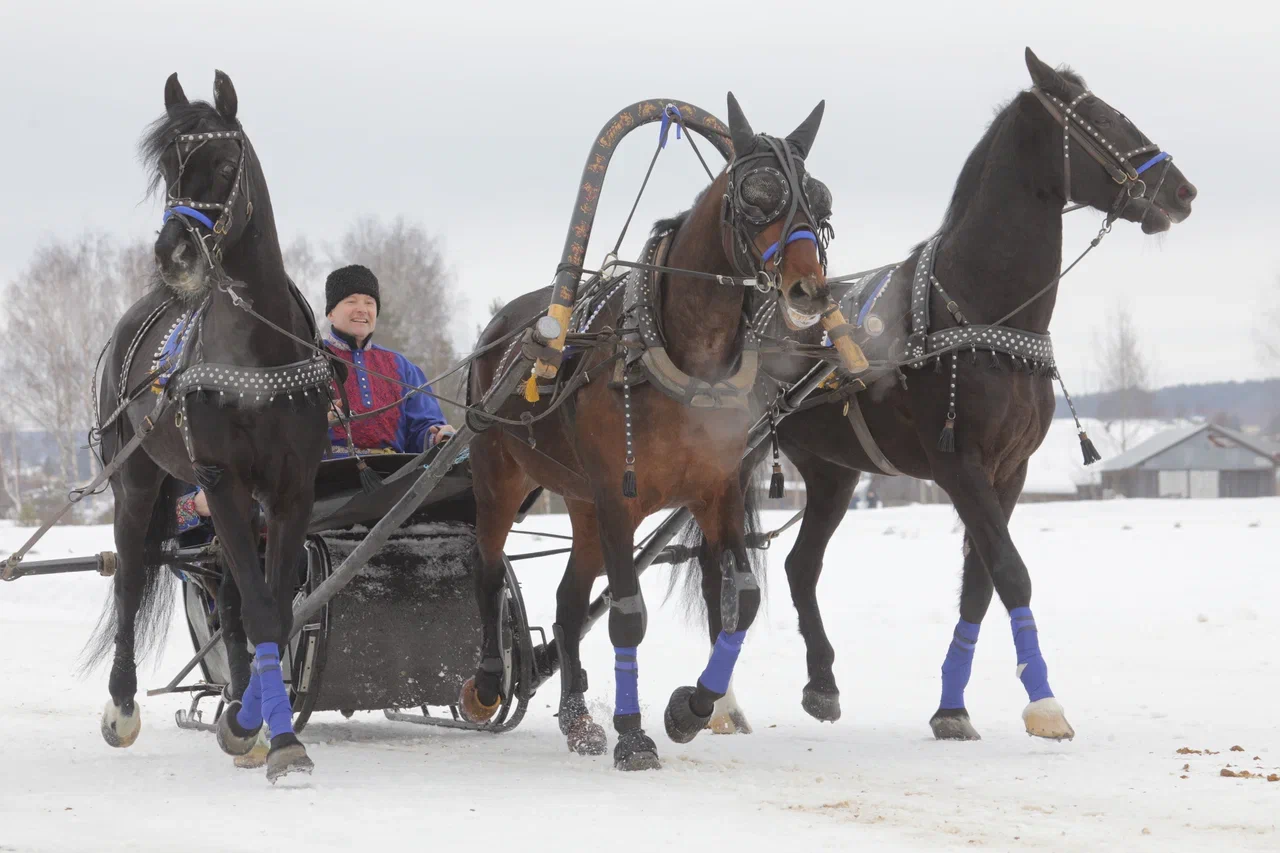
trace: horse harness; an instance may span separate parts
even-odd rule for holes
[[[187,402],[190,395],[199,394],[221,406],[252,410],[265,408],[281,398],[294,402],[296,394],[308,401],[312,392],[328,395],[331,405],[333,374],[328,359],[318,353],[300,361],[278,366],[251,367],[204,361],[201,334],[213,295],[212,290],[201,302],[181,313],[173,322],[154,354],[146,382],[152,392],[160,397],[158,409],[176,403],[175,420],[200,486],[212,489],[220,472],[197,463],[190,435]],[[169,298],[150,314],[134,335],[121,368],[120,400],[129,401],[127,382],[141,342],[174,302]],[[319,341],[318,326],[304,297],[290,280],[290,292],[303,309],[313,340]],[[103,430],[115,419],[114,415],[98,426]]]

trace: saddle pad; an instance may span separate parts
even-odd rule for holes
[[[898,265],[891,265],[868,271],[850,282],[831,286],[832,296],[838,303],[844,315],[854,327],[876,335],[883,331],[885,319],[876,314],[877,304],[889,283]],[[868,320],[876,316],[882,324],[878,330],[867,328]],[[824,332],[822,344],[831,347],[830,336]],[[873,327],[876,321],[871,319]]]

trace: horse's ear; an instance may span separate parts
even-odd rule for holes
[[[215,74],[214,88],[215,108],[220,115],[229,121],[235,121],[238,106],[238,101],[235,89],[230,78],[225,72],[218,70]]]
[[[738,102],[731,91],[727,96],[729,126],[730,134],[736,157],[740,157],[750,152],[755,143],[755,134],[745,116]]]
[[[825,100],[822,100],[815,108],[807,118],[786,138],[788,143],[792,144],[797,149],[801,159],[806,158],[811,149],[822,120],[825,108]]]
[[[187,105],[189,101],[178,79],[177,72],[174,72],[167,78],[164,91],[165,105],[166,110],[178,106]]]
[[[1070,99],[1070,88],[1064,79],[1053,69],[1037,57],[1030,47],[1025,47],[1025,60],[1033,83],[1043,91],[1057,95],[1066,99]]]

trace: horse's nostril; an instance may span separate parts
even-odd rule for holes
[[[1177,196],[1180,200],[1188,203],[1192,201],[1196,198],[1197,194],[1195,187],[1189,184],[1184,184],[1177,190]]]
[[[171,254],[170,259],[173,263],[181,263],[182,257],[186,251],[186,244],[180,241]]]

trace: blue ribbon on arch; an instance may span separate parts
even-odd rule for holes
[[[1171,155],[1167,152],[1162,151],[1151,158],[1136,170],[1136,174],[1140,175],[1153,166],[1163,161],[1170,159]]]
[[[808,240],[817,244],[818,240],[817,236],[811,231],[804,229],[794,231],[787,239],[786,244],[788,245],[799,240]],[[762,263],[767,263],[780,250],[781,246],[780,242],[775,242],[762,254]]]
[[[184,205],[180,205],[166,210],[162,219],[162,223],[167,221],[176,213],[194,218],[206,227],[212,230],[215,227],[213,221],[203,213],[193,208]]]
[[[671,124],[673,119],[680,119],[678,108],[671,104],[667,104],[664,109],[660,127],[660,148],[664,149],[666,145]],[[677,140],[681,139],[681,126],[677,121],[676,126],[676,136]]]

